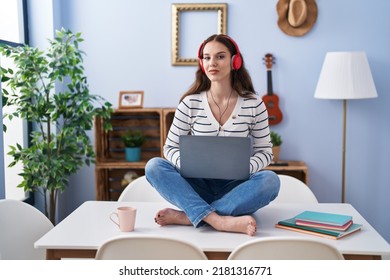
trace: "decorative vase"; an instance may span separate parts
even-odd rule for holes
[[[273,162],[277,162],[279,161],[280,147],[281,146],[274,146],[273,148],[272,146],[273,156],[274,154]]]
[[[125,150],[126,161],[131,162],[135,162],[140,161],[141,157],[141,148],[139,147],[126,147]]]

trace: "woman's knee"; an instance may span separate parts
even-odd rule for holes
[[[158,157],[156,157],[149,160],[148,161],[145,166],[145,175],[146,177],[153,176],[153,175],[155,172],[159,172],[160,168],[161,168],[163,159]]]
[[[156,157],[151,159],[146,163],[145,168],[145,176],[148,178],[153,177],[157,177],[162,175],[173,170],[175,170],[175,168],[172,163],[165,159],[160,157]]]
[[[280,188],[280,179],[278,175],[274,172],[270,170],[264,170],[262,171],[255,174],[255,175],[260,182],[261,180],[261,188],[265,191],[269,193],[273,193],[276,197],[278,193]]]
[[[278,175],[274,172],[269,170],[267,170],[267,180],[268,180],[270,185],[273,185],[278,191],[280,187],[280,179]]]

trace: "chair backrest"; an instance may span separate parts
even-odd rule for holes
[[[141,176],[131,182],[123,191],[117,201],[128,201],[149,202],[164,202],[165,200],[147,180],[145,176]]]
[[[143,236],[121,236],[107,241],[99,247],[95,258],[99,260],[207,260],[206,255],[197,247],[189,243],[175,239],[163,237]]]
[[[343,260],[344,258],[342,254],[334,247],[321,241],[313,239],[286,237],[271,237],[253,240],[252,240],[243,244],[232,251],[228,258],[230,260]]]
[[[286,175],[278,175],[280,179],[280,189],[278,195],[272,203],[318,203],[317,199],[309,187],[304,183],[298,179],[294,177]]]
[[[45,259],[45,249],[34,249],[34,243],[41,237],[54,227],[53,225],[47,217],[33,206],[21,201],[9,199],[2,199],[0,203],[0,259],[15,260],[24,260]]]

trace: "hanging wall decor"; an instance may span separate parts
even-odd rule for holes
[[[302,36],[309,32],[315,23],[317,18],[318,13],[317,6],[315,0],[279,0],[277,4],[278,21],[278,25],[281,30],[286,34],[292,36]]]
[[[203,39],[213,34],[226,34],[227,18],[227,3],[215,3],[211,4],[203,3],[198,4],[172,4],[172,65],[181,66],[198,65],[197,50]]]

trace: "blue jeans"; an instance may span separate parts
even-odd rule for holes
[[[185,212],[185,213],[194,226],[198,227],[205,224],[202,220],[213,211],[224,216],[235,216],[248,215],[267,205],[278,196],[280,184],[279,178],[273,171],[265,170],[252,174],[248,180],[232,180],[210,179],[186,178],[182,177],[179,172],[172,163],[165,159],[156,157],[148,161],[145,168],[145,175],[150,184],[169,202]]]

